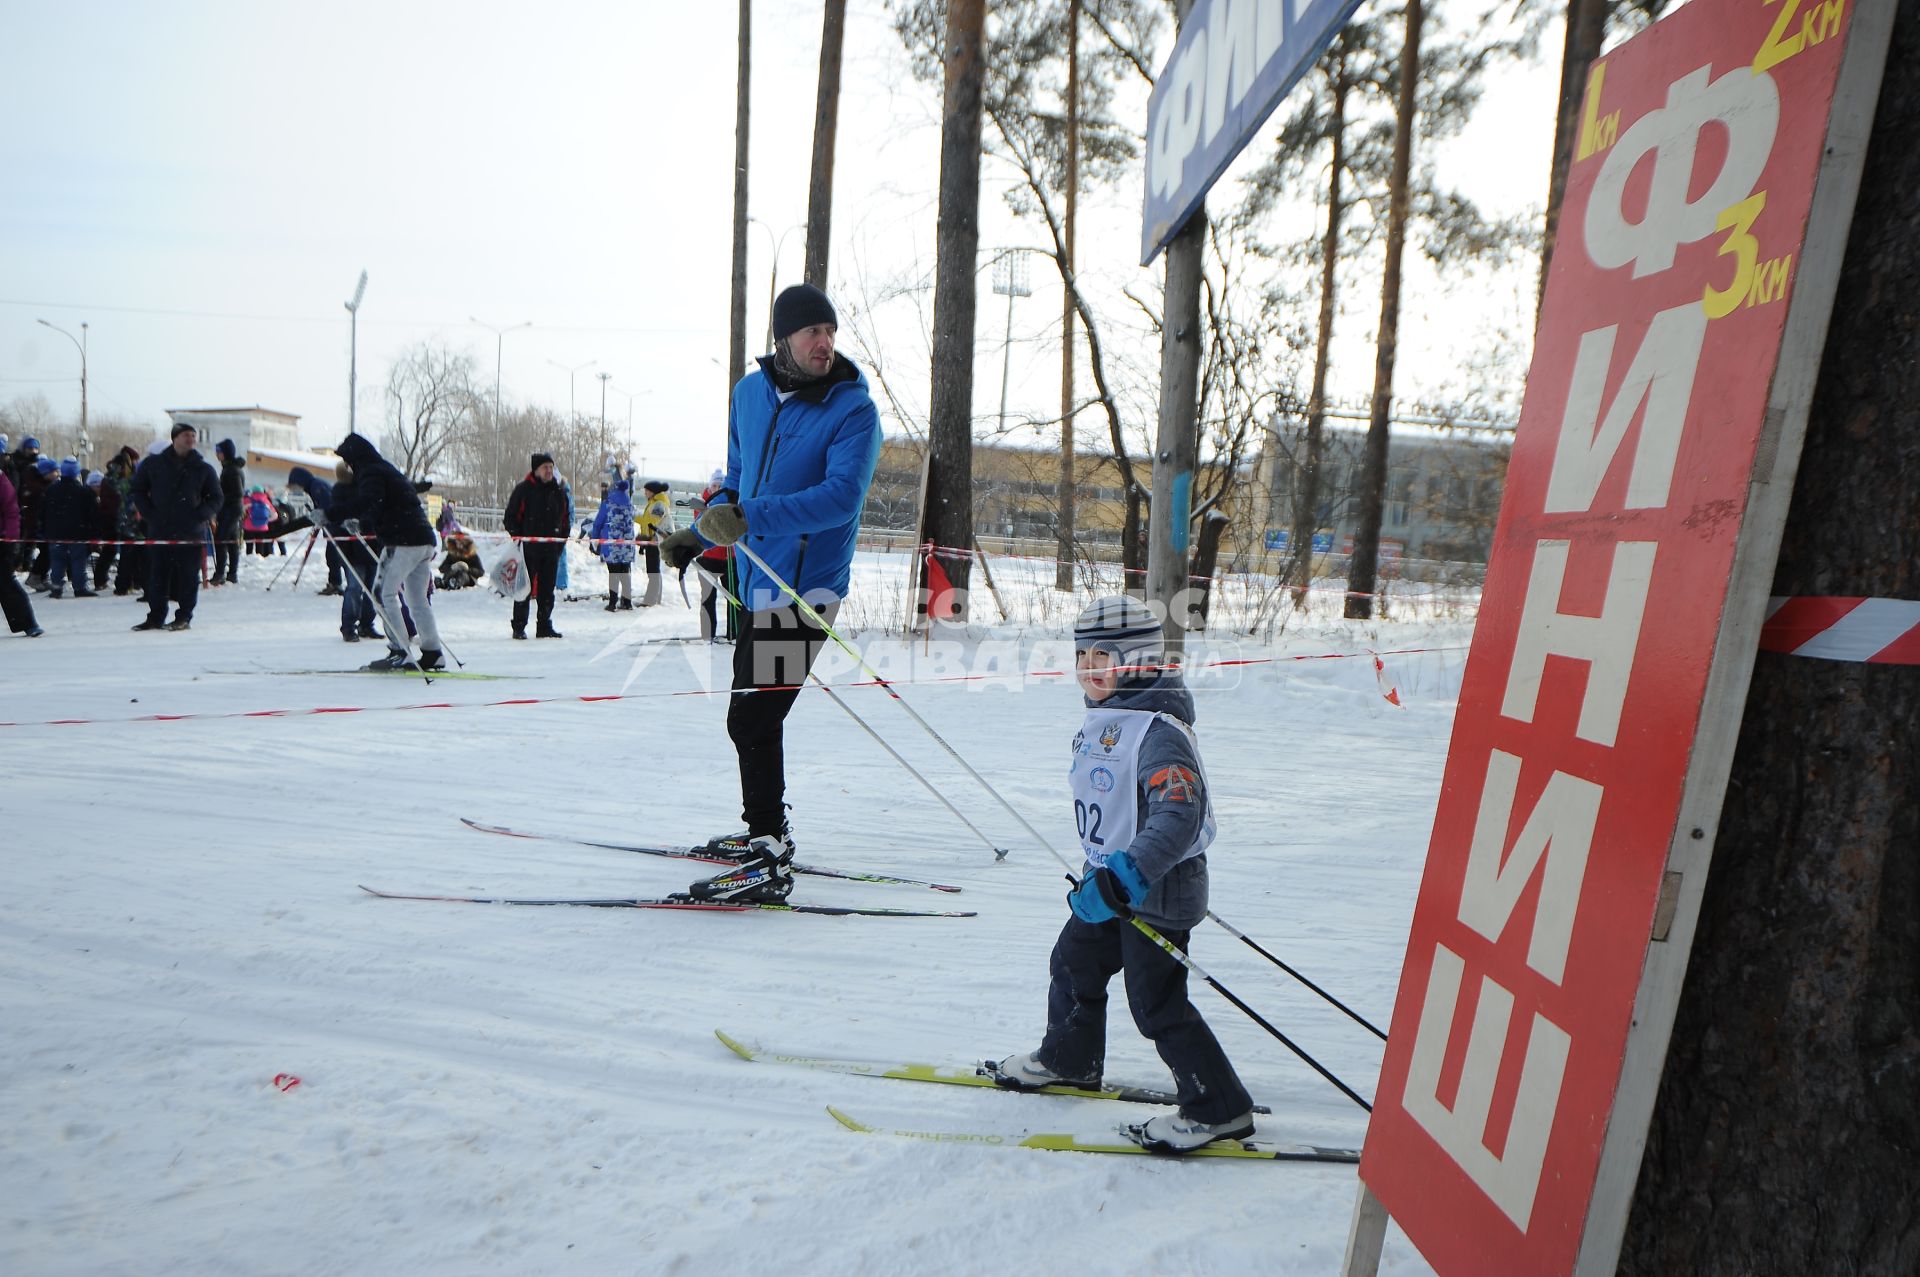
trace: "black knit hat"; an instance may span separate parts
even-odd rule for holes
[[[647,481],[642,485],[645,492],[653,494],[661,494],[669,491],[669,484],[662,481]]]
[[[783,339],[802,328],[821,323],[837,326],[837,315],[831,302],[825,293],[813,285],[803,283],[789,287],[778,295],[773,306],[773,331],[776,339]]]
[[[530,465],[530,472],[535,471],[543,464],[553,464],[553,457],[545,452],[532,453]]]
[[[188,431],[195,431],[197,434],[197,427],[190,422],[178,421],[173,424],[170,433],[170,438],[174,438],[183,432]]]

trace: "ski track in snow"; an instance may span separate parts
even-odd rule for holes
[[[726,682],[731,648],[609,642],[695,633],[698,619],[680,604],[610,616],[590,601],[561,605],[562,642],[508,641],[507,605],[476,589],[436,598],[452,650],[498,682],[281,675],[278,671],[347,669],[381,654],[381,644],[338,642],[335,600],[266,583],[282,560],[246,558],[241,586],[204,592],[190,634],[128,633],[144,609],[115,599],[35,601],[47,638],[8,642],[6,721],[94,718],[95,725],[0,727],[11,792],[0,864],[0,1270],[19,1274],[620,1273],[1338,1272],[1357,1182],[1352,1167],[1098,1157],[858,1135],[831,1121],[828,1103],[883,1128],[1105,1133],[1143,1109],[861,1078],[737,1060],[711,1036],[715,1027],[784,1052],[952,1065],[1032,1047],[1043,1026],[1047,955],[1064,913],[1062,867],[878,689],[841,694],[1011,857],[993,856],[827,698],[806,692],[788,723],[789,793],[803,860],[958,883],[963,895],[803,877],[805,901],[977,909],[976,919],[881,919],[546,910],[374,900],[356,890],[651,896],[683,888],[703,865],[471,832],[456,817],[611,839],[690,842],[735,826],[738,793],[722,698],[649,696]],[[1309,622],[1242,657],[1453,648],[1385,660],[1405,707],[1386,703],[1368,658],[1249,665],[1199,691],[1199,730],[1222,832],[1212,854],[1215,911],[1384,1028],[1389,1018],[1471,621]],[[903,686],[903,696],[1058,849],[1073,845],[1063,766],[1081,703],[1070,681],[1033,680],[1018,690],[968,683]],[[1193,995],[1259,1102],[1269,1138],[1358,1147],[1366,1116],[1198,981]],[[1362,1093],[1372,1094],[1380,1044],[1226,933],[1203,925],[1194,958]],[[1165,1087],[1166,1071],[1132,1026],[1116,983],[1109,1032],[1109,1078]],[[471,708],[124,723],[131,715],[445,703]],[[905,559],[867,556],[860,569],[869,622],[891,613]],[[1042,624],[988,634],[1061,648],[1072,608],[1037,598]],[[872,659],[906,679],[959,669],[878,639]],[[641,652],[629,702],[475,708],[488,700],[616,693]],[[1430,1271],[1396,1230],[1382,1271]],[[843,660],[820,667],[838,682],[861,677]],[[602,577],[576,554],[575,588]]]

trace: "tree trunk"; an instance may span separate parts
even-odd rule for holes
[[[1421,69],[1421,34],[1424,16],[1423,0],[1407,0],[1406,30],[1400,62],[1396,126],[1390,182],[1388,227],[1375,372],[1354,543],[1344,615],[1351,620],[1372,617],[1385,489],[1404,244],[1409,213],[1409,189],[1412,145],[1417,111],[1416,91]]]
[[[846,5],[845,0],[825,0],[814,127],[804,281],[825,290],[828,276],[834,157]]]
[[[1294,470],[1291,569],[1296,607],[1302,602],[1312,579],[1312,538],[1318,524],[1321,467],[1324,451],[1325,394],[1330,364],[1331,339],[1336,312],[1337,267],[1343,211],[1342,180],[1346,159],[1344,132],[1349,85],[1347,77],[1347,36],[1340,36],[1332,62],[1331,159],[1328,201],[1329,221],[1323,248],[1319,323],[1302,455]]]
[[[1598,58],[1604,39],[1607,21],[1613,0],[1567,0],[1562,72],[1550,182],[1542,241],[1536,309],[1544,295],[1546,277],[1555,243],[1558,222],[1592,63]]]
[[[726,377],[728,390],[742,376],[746,361],[747,249],[749,138],[751,19],[751,0],[739,0],[736,87],[736,121],[731,290],[730,295],[729,361]]]
[[[1761,653],[1754,671],[1705,894],[1622,1252],[1622,1274],[1910,1274],[1920,1270],[1915,1154],[1920,1147],[1920,763],[1920,681],[1913,666],[1838,662]],[[1775,594],[1915,598],[1920,550],[1920,358],[1920,254],[1911,195],[1920,185],[1920,0],[1902,0],[1775,578]]]
[[[1073,573],[1076,500],[1074,449],[1074,331],[1075,299],[1071,288],[1063,286],[1061,411],[1062,425],[1057,559],[1055,589],[1068,592],[1074,588]],[[1067,164],[1064,217],[1066,266],[1069,277],[1074,269],[1078,176],[1079,106],[1078,73],[1079,0],[1068,0]]]
[[[1193,584],[1198,593],[1192,628],[1205,631],[1210,610],[1211,594],[1220,544],[1231,523],[1230,517],[1216,509],[1208,512],[1203,518],[1191,568]]]
[[[971,446],[980,156],[981,146],[985,0],[950,0],[944,38],[945,84],[939,200],[929,440],[934,464],[924,525],[937,545],[966,548],[973,542]],[[965,591],[971,560],[955,557],[944,563],[953,586]]]

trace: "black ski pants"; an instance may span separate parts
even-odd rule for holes
[[[146,546],[149,569],[147,596],[150,621],[164,623],[169,599],[176,604],[175,621],[190,621],[197,602],[204,551],[200,544],[154,544]]]
[[[726,727],[737,751],[742,793],[742,816],[750,835],[781,833],[786,827],[784,796],[784,722],[813,663],[828,640],[825,632],[791,606],[750,614],[734,651],[732,689]],[[837,602],[819,610],[830,625],[839,606]],[[776,690],[743,692],[757,687]]]
[[[526,625],[530,607],[535,611],[537,631],[551,630],[555,587],[561,555],[565,552],[563,543],[527,541],[523,543],[522,548],[531,589],[529,597],[515,602],[513,607],[512,622],[514,631],[523,631]]]
[[[0,542],[0,611],[4,611],[9,630],[14,633],[21,633],[35,627],[36,622],[31,602],[26,592],[15,578],[15,546],[11,543]]]
[[[1104,1070],[1108,982],[1122,972],[1129,1005],[1140,1033],[1151,1041],[1175,1079],[1182,1114],[1197,1121],[1219,1124],[1248,1112],[1253,1102],[1211,1030],[1187,996],[1187,970],[1128,921],[1116,920],[1094,925],[1070,915],[1051,954],[1047,1030],[1038,1054],[1040,1062],[1065,1077],[1100,1076]],[[1185,928],[1159,931],[1168,942],[1185,952],[1192,932]]]

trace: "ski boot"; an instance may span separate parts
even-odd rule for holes
[[[1253,1113],[1249,1112],[1224,1122],[1210,1124],[1189,1118],[1180,1113],[1166,1114],[1126,1128],[1128,1136],[1150,1152],[1177,1154],[1191,1152],[1216,1141],[1246,1139],[1254,1134]]]
[[[780,903],[786,899],[793,887],[793,844],[786,835],[758,835],[751,839],[739,865],[718,875],[692,883],[687,894],[692,900],[707,902]]]
[[[1101,1070],[1097,1067],[1085,1076],[1071,1076],[1059,1073],[1042,1063],[1037,1051],[1011,1056],[998,1062],[988,1061],[981,1070],[999,1086],[1015,1090],[1034,1090],[1049,1086],[1060,1086],[1092,1091],[1101,1089]]]
[[[416,668],[409,659],[407,652],[390,649],[388,654],[367,664],[363,668],[369,672],[396,672]]]

